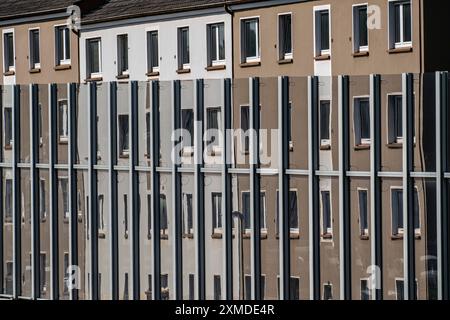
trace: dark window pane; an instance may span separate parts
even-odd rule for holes
[[[181,114],[182,118],[182,127],[185,131],[183,134],[183,145],[186,146],[191,146],[193,145],[194,133],[194,114],[192,109],[183,109]]]
[[[244,216],[244,228],[246,229],[250,229],[250,193],[248,192],[243,192],[242,195],[242,212]]]
[[[323,140],[329,140],[330,138],[330,127],[329,129],[330,123],[330,102],[328,101],[322,101],[320,104],[320,139]]]
[[[368,44],[368,38],[367,17],[367,8],[368,7],[364,6],[358,9],[358,13],[359,17],[358,16],[359,24],[359,45],[362,46],[367,46]]]
[[[410,3],[405,3],[403,6],[403,35],[404,39],[403,40],[404,42],[408,42],[411,41],[411,27],[412,29],[411,20],[411,7]]]
[[[361,120],[360,118],[361,134],[361,139],[370,139],[370,107],[369,100],[367,99],[362,99],[359,104],[360,106],[360,114]]]
[[[320,13],[320,32],[321,32],[320,36],[321,50],[326,50],[330,49],[329,38],[329,12],[327,11],[323,11],[321,12]]]
[[[397,5],[394,5],[394,19],[395,26],[394,24],[395,31],[394,29],[395,35],[395,42],[398,43],[402,41],[401,36],[401,7],[399,4],[395,4]]]

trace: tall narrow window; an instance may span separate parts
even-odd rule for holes
[[[12,180],[10,179],[6,179],[5,182],[5,219],[8,223],[9,222],[12,220]]]
[[[323,284],[323,300],[332,300],[333,298],[332,284],[330,282]]]
[[[64,280],[64,287],[63,292],[66,297],[69,293],[69,288],[68,284],[69,278],[69,254],[68,252],[64,252],[63,268]]]
[[[98,194],[98,209],[97,207],[98,213],[98,228],[99,234],[101,234],[105,232],[105,226],[104,207],[104,195],[100,194],[99,196]]]
[[[187,236],[193,234],[193,210],[192,203],[193,197],[192,199],[192,194],[188,194],[186,193],[184,194],[183,195],[183,234]]]
[[[403,190],[399,188],[393,188],[391,191],[391,203],[392,225],[392,235],[394,236],[398,236],[403,234]]]
[[[5,149],[9,149],[12,148],[13,142],[12,121],[12,108],[8,107],[4,107],[4,141]]]
[[[389,144],[394,144],[398,143],[399,144],[403,142],[403,138],[402,111],[402,102],[403,100],[401,95],[390,95],[388,99],[388,132]]]
[[[167,208],[167,202],[166,195],[162,194],[160,196],[160,224],[161,234],[167,234],[168,225]]]
[[[45,253],[41,253],[40,256],[40,260],[39,264],[40,270],[40,288],[41,296],[43,296],[45,295],[47,290],[46,285],[46,255]]]
[[[216,24],[211,24],[207,26],[208,55],[208,66],[212,66],[223,65],[225,62],[225,42],[224,27],[224,23],[218,23]]]
[[[56,61],[56,66],[65,65],[69,65],[71,62],[71,56],[70,31],[67,26],[57,26],[55,29],[55,43],[56,55],[55,53]]]
[[[42,106],[39,102],[38,109],[38,124],[39,142],[41,148],[43,144],[43,117],[42,110]]]
[[[181,114],[182,125],[183,133],[183,147],[186,148],[190,148],[189,152],[194,151],[192,150],[194,135],[194,113],[192,109],[182,109]]]
[[[411,46],[412,42],[412,19],[411,0],[401,0],[399,1],[391,1],[389,4],[389,27],[390,43],[391,49],[407,47]]]
[[[221,108],[207,108],[207,142],[210,153],[208,154],[219,156],[221,152],[219,136],[221,128]]]
[[[297,191],[293,190],[292,189],[289,193],[289,222],[290,232],[293,233],[298,233],[299,231],[298,212],[297,195]],[[278,235],[279,231],[279,192],[277,189],[277,196],[276,209],[277,207],[276,216],[276,232]]]
[[[124,222],[123,220],[124,226],[124,236],[126,240],[128,237],[128,225],[129,227],[128,221],[129,217],[128,216],[128,199],[127,194],[124,194],[123,197],[124,216]]]
[[[6,263],[5,282],[5,293],[11,295],[13,294],[13,262],[7,261]]]
[[[214,275],[214,300],[221,300],[221,277],[218,275]]]
[[[147,32],[147,72],[150,74],[159,72],[159,49],[158,30],[153,30],[155,31],[151,31]]]
[[[220,233],[221,233],[222,225],[222,194],[220,193],[212,193],[212,200],[213,228],[213,234]]]
[[[355,141],[355,145],[358,146],[366,145],[370,145],[371,140],[370,139],[370,109],[369,98],[356,98],[354,102],[354,121]]]
[[[194,300],[195,298],[195,279],[194,274],[189,274],[189,300]]]
[[[183,28],[178,28],[178,69],[181,70],[189,70],[190,68],[190,56],[189,35],[189,28],[187,27],[181,27]]]
[[[4,72],[6,73],[15,71],[15,58],[14,37],[14,33],[12,32],[8,32],[3,34],[3,43],[4,47],[3,51],[4,55]]]
[[[151,152],[151,117],[149,112],[147,112],[146,115],[146,157],[149,158],[150,158]]]
[[[168,278],[168,274],[161,274],[160,285],[161,283],[161,300],[169,300],[170,298],[169,289]]]
[[[404,300],[404,280],[402,279],[397,279],[395,280],[396,296],[397,300]]]
[[[279,41],[279,60],[287,60],[292,59],[292,14],[283,14],[279,16],[279,33],[278,37]]]
[[[250,232],[251,225],[250,220],[250,192],[243,192],[242,195],[242,209],[244,226],[245,232]]]
[[[367,200],[368,194],[367,190],[361,190],[363,189],[359,190],[358,189],[359,207],[359,218],[360,232],[360,236],[366,238],[368,235],[368,202]]]
[[[45,183],[45,179],[40,179],[39,190],[39,197],[40,219],[41,221],[45,221],[46,217],[46,196]]]
[[[39,29],[33,29],[29,31],[29,43],[30,55],[29,53],[30,61],[30,69],[39,69],[40,67],[40,33]]]
[[[62,198],[62,203],[64,218],[64,220],[68,220],[70,216],[68,198],[68,178],[60,178],[60,183]]]
[[[119,153],[121,157],[127,157],[129,154],[129,120],[128,115],[119,115],[118,118],[119,143]]]
[[[249,107],[247,106],[241,106],[241,113],[240,111],[241,119],[241,129],[243,132],[243,136],[241,140],[241,151],[243,146],[243,152],[248,153],[249,151],[249,133],[248,131],[250,127],[250,120]]]
[[[320,101],[320,139],[321,147],[326,147],[324,148],[330,147],[330,101]]]
[[[59,101],[58,102],[58,115],[59,137],[59,141],[65,144],[68,140],[68,134],[69,136],[68,129],[68,105],[67,100],[61,100]]]
[[[353,7],[353,31],[354,51],[355,53],[366,52],[368,51],[368,30],[367,23],[368,19],[367,10],[367,5],[365,4],[363,5],[358,5]]]
[[[92,78],[90,79],[101,77],[102,71],[101,58],[102,54],[101,43],[101,38],[97,38],[93,39],[86,39],[87,61],[87,77]]]
[[[148,282],[147,287],[148,285],[146,292],[145,292],[147,299],[148,300],[152,300],[152,276],[150,273],[148,276]]]
[[[260,58],[259,20],[259,18],[252,18],[250,19],[245,19],[241,21],[241,62],[244,63],[259,62]]]
[[[127,34],[117,35],[117,53],[118,57],[117,58],[118,76],[128,76],[128,72],[129,68],[128,63],[128,36]]]
[[[152,209],[151,196],[149,193],[147,196],[147,238],[149,239],[151,238],[152,220],[152,214],[151,216]]]
[[[369,280],[367,279],[361,279],[360,282],[360,294],[361,300],[370,300],[371,293],[369,287]]]
[[[322,237],[325,239],[331,239],[332,237],[332,222],[331,209],[330,196],[330,192],[328,191],[321,191],[321,196],[322,222]]]
[[[297,277],[290,277],[290,293],[289,300],[299,300],[300,298],[300,294],[299,290],[300,286],[300,279]],[[277,276],[277,292],[279,298],[280,296],[280,278],[281,277]]]
[[[329,27],[330,29],[329,18],[329,9],[325,10],[319,10],[315,12],[315,28],[316,50],[316,56],[324,56],[330,54],[330,32]]]
[[[124,284],[123,300],[129,300],[129,278],[128,273],[125,273]]]
[[[265,233],[267,233],[267,227],[266,214],[267,216],[266,207],[266,196],[265,192],[261,192],[260,197],[260,222],[261,230]]]

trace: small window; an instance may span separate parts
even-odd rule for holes
[[[359,214],[360,236],[363,237],[367,237],[369,233],[368,230],[368,194],[367,190],[358,190],[359,206]]]
[[[321,191],[321,199],[322,221],[322,237],[325,239],[331,239],[332,237],[332,219],[331,210],[330,191]]]
[[[161,274],[160,282],[161,288],[161,300],[169,300],[170,298],[169,289],[168,278],[168,274]]]
[[[193,233],[193,201],[192,194],[188,194],[186,193],[184,194],[183,195],[183,234],[186,235],[192,235]]]
[[[245,300],[252,300],[251,291],[252,293],[252,279],[250,275],[246,274],[245,276],[244,274],[244,283],[245,281],[244,294]],[[260,278],[261,284],[261,300],[264,300],[265,296],[265,291],[266,277],[265,275],[261,275],[261,280]]]
[[[87,77],[92,78],[101,77],[102,72],[101,63],[101,54],[102,56],[101,47],[101,41],[100,37],[95,39],[90,39],[86,40],[87,54]]]
[[[390,95],[388,98],[388,126],[389,144],[401,144],[403,141],[403,137],[402,114],[402,95]]]
[[[129,156],[129,119],[128,115],[119,115],[118,118],[119,143],[119,153],[121,157],[125,157]]]
[[[354,52],[356,53],[363,52],[367,52],[369,47],[368,46],[368,29],[367,24],[368,18],[367,9],[367,5],[357,5],[353,7],[353,30]]]
[[[146,157],[149,158],[150,158],[151,154],[151,117],[149,112],[147,112],[146,115]]]
[[[153,30],[155,31],[151,31],[147,32],[147,72],[150,73],[154,73],[159,72],[159,49],[158,30]]]
[[[397,300],[404,300],[404,279],[395,279],[396,297]],[[414,293],[415,295],[413,299],[416,300],[417,300],[418,293],[417,295],[418,290],[418,286],[417,279],[415,279],[415,283],[416,289],[415,287]]]
[[[215,155],[217,156],[221,154],[219,134],[221,129],[221,108],[207,108],[207,142],[209,150],[209,154]]]
[[[12,108],[8,107],[4,107],[4,137],[4,144],[6,149],[11,148],[13,144],[12,117]]]
[[[190,56],[189,35],[189,28],[187,27],[181,27],[183,28],[178,28],[178,68],[179,70],[190,69]]]
[[[214,300],[221,300],[221,277],[218,275],[214,275]]]
[[[70,53],[71,49],[70,40],[70,29],[66,26],[59,26],[55,28],[55,35],[56,43],[55,47],[56,49],[56,66],[63,65],[69,65],[71,62],[71,57]]]
[[[293,233],[298,233],[299,231],[298,212],[297,195],[297,191],[293,190],[292,189],[289,193],[289,222],[290,232]],[[276,205],[277,209],[276,214],[276,233],[279,234],[279,192],[277,189],[277,200]]]
[[[127,33],[122,35],[118,35],[117,38],[117,51],[118,59],[117,57],[118,76],[125,76],[129,74],[128,57],[128,37]]]
[[[3,49],[4,55],[4,72],[5,72],[15,71],[15,55],[14,40],[14,36],[13,32],[8,32],[3,34],[4,42],[4,51]]]
[[[289,118],[288,123],[289,129],[288,127],[288,132],[289,138],[288,136],[289,142],[289,150],[292,151],[293,151],[294,145],[293,141],[292,128],[292,111],[293,107],[292,106],[292,102],[289,102],[288,107],[288,116]]]
[[[147,236],[149,240],[151,237],[152,220],[152,216],[151,214],[152,210],[151,195],[149,194],[147,194]]]
[[[249,151],[249,145],[250,141],[249,138],[250,131],[249,133],[250,125],[250,119],[249,106],[241,106],[241,113],[240,111],[241,119],[241,130],[243,131],[243,135],[241,141],[241,150],[244,149],[243,152],[248,153]]]
[[[68,105],[67,100],[62,100],[58,101],[58,117],[59,135],[59,139],[60,143],[67,143],[68,141],[69,132],[68,123]]]
[[[371,292],[369,288],[369,280],[367,279],[361,279],[360,282],[360,294],[361,300],[371,300]]]
[[[100,194],[99,196],[98,194],[98,209],[97,207],[98,213],[98,229],[99,233],[104,233],[106,229],[105,223],[104,208],[104,195]]]
[[[63,263],[64,285],[63,292],[64,296],[68,296],[69,294],[69,288],[68,284],[69,280],[69,254],[68,252],[64,252]]]
[[[39,205],[40,219],[41,221],[45,221],[47,215],[46,208],[46,196],[45,179],[40,179],[39,190]]]
[[[47,290],[46,283],[46,255],[45,253],[41,253],[40,256],[40,260],[39,264],[40,270],[40,288],[41,296],[43,296],[45,295]]]
[[[246,191],[247,192],[242,192],[242,210],[244,218],[244,224],[245,232],[248,233],[251,231],[251,224],[250,217],[251,215],[250,210],[251,206],[250,201],[250,192]],[[266,214],[267,216],[266,207],[266,193],[261,191],[260,198],[260,224],[262,232],[267,233],[267,223]]]
[[[30,61],[30,69],[39,69],[40,67],[40,33],[39,29],[33,29],[29,31],[29,43],[30,55],[29,53]]]
[[[291,14],[283,14],[279,16],[279,45],[278,43],[279,49],[279,60],[285,60],[292,59],[293,56],[292,51],[292,18]]]
[[[290,293],[289,300],[299,300],[300,298],[299,288],[300,280],[298,277],[291,277],[290,280]],[[280,297],[280,278],[278,274],[277,279],[277,288],[278,300]]]
[[[146,292],[145,292],[147,300],[152,300],[152,289],[153,291],[152,284],[152,275],[150,274],[148,274],[148,280],[147,287],[148,285]]]
[[[123,225],[124,223],[124,238],[127,239],[128,237],[129,224],[128,209],[128,198],[127,194],[124,194],[123,197],[124,218]]]
[[[192,109],[182,109],[181,112],[181,117],[183,133],[183,147],[186,148],[191,148],[192,150],[194,135],[194,113]]]
[[[315,28],[316,50],[316,56],[322,56],[330,54],[330,38],[329,9],[325,10],[319,10],[315,12]]]
[[[330,141],[330,101],[320,101],[320,141],[321,147],[330,147],[331,142]]]
[[[331,300],[333,299],[333,295],[332,284],[330,282],[323,284],[323,300]]]
[[[245,19],[241,21],[241,62],[244,63],[258,62],[260,60],[260,56],[259,22],[259,18],[253,18],[249,19]]]
[[[222,194],[220,193],[212,193],[212,199],[213,229],[213,234],[221,233],[222,231]]]
[[[160,228],[161,234],[167,234],[168,228],[167,206],[167,202],[166,195],[162,194],[160,196]]]
[[[194,274],[189,274],[189,300],[191,300],[191,301],[195,299],[195,278]]]
[[[43,121],[42,106],[40,103],[38,106],[38,124],[39,142],[41,148],[43,144]]]
[[[130,274],[126,273],[124,275],[124,285],[123,300],[129,300],[129,275]]]
[[[59,178],[60,182],[61,191],[62,199],[62,205],[64,217],[64,220],[68,220],[70,216],[68,192],[68,178]]]
[[[6,262],[5,282],[5,294],[13,295],[13,262],[9,261]]]
[[[13,181],[10,179],[6,179],[5,182],[5,219],[8,223],[9,222],[12,220],[12,206],[13,198],[12,191]]]
[[[391,188],[391,202],[392,224],[392,235],[397,236],[402,235],[404,231],[403,210],[403,189],[399,188]],[[415,188],[414,193],[414,228],[416,234],[420,234],[420,214],[419,195],[418,190],[419,189]]]
[[[389,4],[389,23],[390,45],[391,49],[406,47],[412,46],[412,15],[411,4],[410,0],[402,0],[400,1],[391,1]]]
[[[354,121],[355,141],[355,145],[358,146],[366,145],[370,145],[371,141],[370,136],[370,106],[368,98],[356,98],[354,102]]]
[[[212,66],[223,65],[225,62],[225,42],[224,27],[224,23],[219,23],[215,24],[211,24],[207,26],[207,31],[208,39],[207,37],[208,45],[208,66]]]

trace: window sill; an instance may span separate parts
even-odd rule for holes
[[[117,74],[116,79],[120,80],[129,79],[130,77],[130,75],[128,74],[121,74],[123,75],[118,75]]]
[[[360,235],[360,240],[364,240],[365,241],[370,239],[369,236],[370,235]]]
[[[386,145],[389,149],[401,149],[403,146],[403,144],[401,143],[390,143]]]
[[[168,240],[169,238],[168,234],[161,234],[160,236],[160,240]]]
[[[207,71],[213,71],[224,70],[226,69],[226,65],[218,65],[214,66],[209,66],[204,69]]]
[[[333,235],[331,234],[322,234],[321,237],[323,240],[331,240],[333,239]]]
[[[54,67],[55,72],[56,71],[67,70],[71,69],[71,65],[67,64],[69,65],[58,65]]]
[[[250,67],[254,67],[262,65],[260,61],[256,61],[254,62],[244,62],[240,64],[240,67],[245,68]]]
[[[129,158],[129,154],[120,154],[119,157],[121,159],[128,159]]]
[[[212,239],[222,239],[222,234],[220,233],[213,233],[211,236]]]
[[[98,231],[98,238],[101,239],[105,239],[106,237],[106,235],[104,231]]]
[[[29,73],[33,74],[38,73],[42,72],[41,71],[41,69],[39,68],[33,68],[29,70]]]
[[[369,51],[358,51],[360,52],[355,52],[351,55],[355,58],[361,57],[365,57],[369,56]]]
[[[320,61],[329,60],[331,59],[331,55],[329,54],[325,54],[323,55],[315,56],[314,59],[316,61]]]
[[[194,235],[192,234],[184,234],[183,237],[184,238],[190,239],[194,239]]]
[[[6,71],[8,72],[4,72],[3,75],[6,76],[11,76],[15,75],[15,71]]]
[[[291,58],[287,59],[282,59],[278,60],[278,64],[280,65],[285,64],[291,64],[293,63],[293,59]]]
[[[12,150],[13,149],[12,145],[5,145],[4,148],[6,150]]]
[[[185,68],[187,69],[180,69],[176,70],[176,73],[179,74],[183,74],[190,73],[191,71],[191,69],[189,68]]]
[[[329,145],[321,145],[320,148],[320,150],[324,151],[331,150],[331,146]]]
[[[92,78],[89,78],[85,79],[85,82],[98,82],[103,81],[103,78],[101,77],[96,77]]]
[[[14,221],[13,220],[12,218],[7,218],[9,217],[5,218],[4,222],[10,224]]]
[[[59,140],[59,144],[64,145],[68,145],[68,138],[60,138]]]
[[[63,220],[64,225],[65,224],[69,224],[69,217],[64,217]]]
[[[403,235],[401,234],[397,234],[399,235],[391,235],[391,240],[401,240],[403,239]]]
[[[251,237],[251,236],[250,232],[245,232],[244,234],[243,232],[242,238],[245,239],[250,239]]]
[[[413,52],[411,51],[413,51],[413,47],[411,46],[409,47],[397,48],[393,48],[386,51],[390,54],[405,53]]]
[[[295,240],[300,239],[300,235],[299,232],[293,232],[291,231],[289,235],[289,237],[291,240]],[[276,238],[278,241],[279,237],[279,234],[276,234]]]
[[[154,72],[147,72],[146,75],[148,77],[158,77],[160,74],[160,72],[158,71]]]
[[[366,144],[368,145],[358,145],[354,147],[354,150],[357,151],[366,150],[370,150],[370,144]]]

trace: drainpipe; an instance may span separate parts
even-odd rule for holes
[[[231,49],[232,47],[231,54],[231,69],[232,79],[234,79],[234,44],[233,46],[234,42],[234,12],[231,8],[227,3],[225,3],[224,8],[227,13],[231,16]]]

